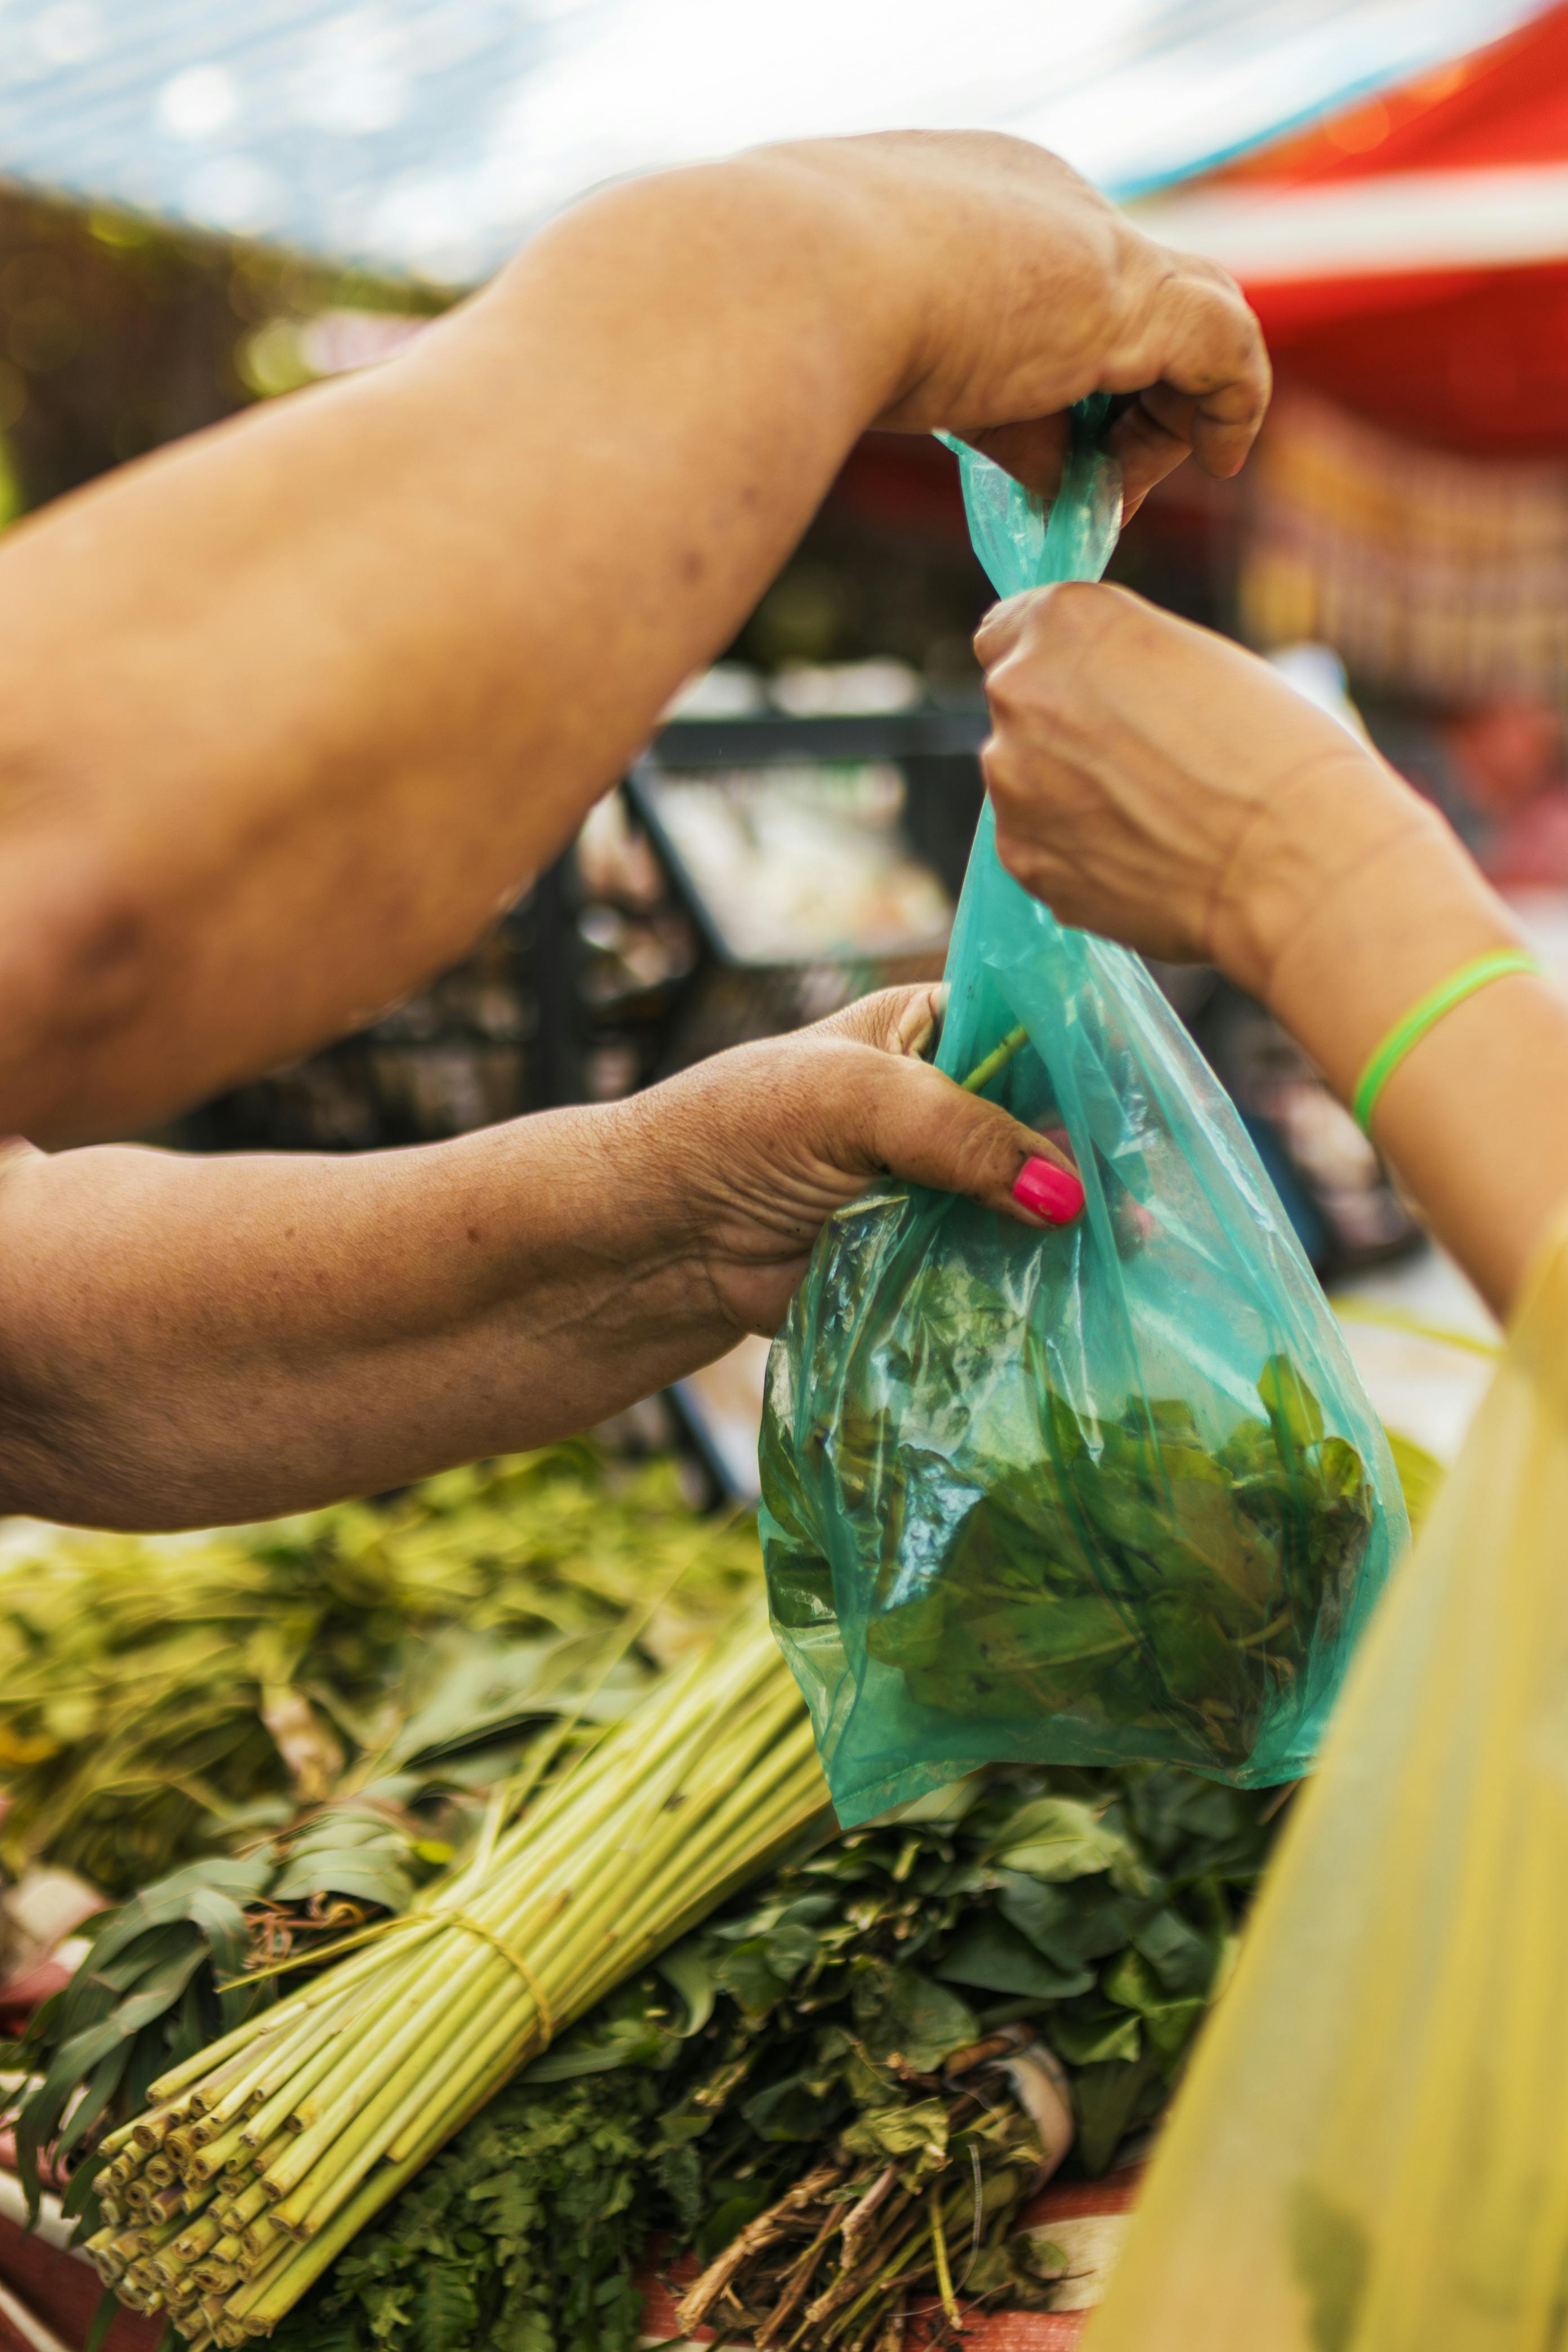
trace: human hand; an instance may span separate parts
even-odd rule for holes
[[[1268,1006],[1348,1103],[1373,1052],[1413,1005],[1472,959],[1521,944],[1513,921],[1443,820],[1373,753],[1253,656],[1117,589],[1074,583],[1009,600],[989,614],[977,637],[995,730],[983,754],[1004,864],[1061,918],[1163,958],[1208,958]],[[1376,1137],[1427,1223],[1500,1313],[1507,1312],[1568,1185],[1568,1009],[1545,980],[1516,972],[1458,1003],[1402,1059],[1378,1097]]]
[[[1007,600],[988,614],[976,636],[994,729],[982,753],[1003,864],[1062,919],[1169,961],[1212,961],[1251,993],[1267,998],[1290,943],[1365,862],[1396,854],[1404,864],[1451,858],[1456,846],[1438,816],[1377,755],[1254,656],[1116,587],[1069,583]]]
[[[872,234],[870,273],[902,292],[916,339],[902,382],[878,424],[892,430],[947,429],[972,442],[1037,492],[1054,492],[1067,440],[1066,409],[1096,390],[1127,398],[1107,443],[1122,465],[1126,511],[1191,451],[1205,472],[1226,478],[1242,466],[1268,404],[1271,376],[1258,323],[1231,278],[1215,263],[1155,243],[1058,158],[1026,141],[991,133],[897,132],[763,151],[762,154],[849,184]]]
[[[805,1030],[721,1053],[616,1108],[629,1121],[640,1179],[657,1170],[663,1207],[656,1220],[666,1245],[695,1252],[723,1317],[738,1329],[771,1332],[782,1322],[822,1223],[879,1178],[902,1179],[956,1192],[1042,1231],[1068,1222],[1082,1211],[1083,1188],[1065,1154],[995,1105],[969,1095],[921,1057],[935,1035],[941,989],[926,985],[884,991]]]

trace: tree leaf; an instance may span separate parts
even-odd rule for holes
[[[1071,2079],[1072,2099],[1078,2122],[1077,2158],[1089,2175],[1098,2176],[1110,2166],[1125,2134],[1140,2120],[1145,2099],[1161,2079],[1157,2062],[1147,2053],[1135,2063],[1114,2062],[1085,2066]]]
[[[808,1969],[819,1956],[819,1938],[810,1927],[802,1922],[783,1922],[762,1938],[763,1955],[767,1964],[775,1976],[789,1985]]]
[[[763,1938],[751,1938],[727,1951],[715,1968],[717,1984],[731,1995],[750,2016],[761,2017],[784,1997],[787,1988],[769,1965]]]
[[[750,2127],[767,2143],[815,2141],[831,2134],[835,2112],[844,2103],[825,2098],[820,2081],[799,2074],[770,2085],[745,2103],[740,2110]]]
[[[200,1912],[224,1895],[237,1906],[264,1892],[273,1873],[270,1855],[259,1853],[241,1858],[217,1856],[182,1868],[152,1885],[121,1906],[94,1938],[91,1958],[92,1973],[101,1976],[117,1956],[144,1930],[194,1916],[193,1901]]]
[[[1004,1875],[998,1907],[1001,1915],[1050,1960],[1068,1971],[1121,1950],[1159,1906],[1158,1897],[1141,1898],[1122,1895],[1104,1877],[1058,1885],[1038,1881],[1018,1873]]]
[[[1140,2058],[1142,2045],[1139,2018],[1121,2010],[1095,2007],[1079,2016],[1067,2010],[1057,2014],[1051,2021],[1048,2032],[1049,2045],[1062,2057],[1081,2069],[1113,2062],[1131,2063]]]
[[[316,1894],[335,1893],[401,1914],[412,1905],[416,1891],[411,1879],[390,1854],[384,1855],[359,1845],[342,1850],[302,1855],[285,1865],[271,1891],[278,1901],[303,1900]]]
[[[840,2134],[846,2145],[859,2154],[894,2158],[926,2155],[940,2158],[947,2149],[949,2124],[947,2107],[942,2100],[935,2097],[864,2112]]]
[[[1212,1941],[1198,1933],[1174,1908],[1167,1906],[1131,1934],[1131,1942],[1153,1969],[1165,1991],[1173,1995],[1200,1995],[1207,1992],[1215,1972],[1216,1952]]]

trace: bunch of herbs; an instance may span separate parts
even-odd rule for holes
[[[705,2307],[713,2322],[763,2331],[795,2286],[805,2219],[825,2253],[767,2341],[891,2342],[912,2286],[942,2294],[936,2236],[959,2304],[1029,2297],[1029,2271],[1011,2231],[1042,2162],[1060,2154],[1038,2112],[997,2094],[963,2104],[979,2077],[952,2063],[1037,2040],[1066,2072],[1079,2170],[1102,2172],[1163,2108],[1206,2005],[1228,1974],[1240,1917],[1270,1845],[1277,1796],[1234,1790],[1174,1767],[1019,1770],[976,1777],[889,1823],[853,1832],[763,1879],[604,2005],[488,2106],[354,2243],[277,2336],[296,2352],[631,2352],[641,2326],[633,2283],[655,2232],[723,2273]],[[877,2184],[887,2280],[858,2276],[876,2242],[841,2226]],[[816,2297],[839,2297],[797,2335]]]
[[[1285,1356],[1269,1359],[1257,1384],[1260,1409],[1206,1439],[1186,1400],[1133,1398],[1096,1418],[1077,1410],[1051,1382],[1034,1331],[1027,1334],[1016,1393],[984,1444],[965,1402],[989,1377],[983,1360],[1016,1344],[1007,1301],[933,1260],[915,1278],[898,1339],[872,1350],[877,1393],[946,1400],[939,1410],[877,1409],[847,1393],[797,1442],[783,1413],[770,1410],[763,1446],[769,1583],[776,1622],[807,1680],[834,1681],[818,1658],[841,1606],[819,1515],[831,1507],[857,1559],[872,1565],[854,1621],[840,1629],[862,1686],[858,1707],[884,1717],[889,1754],[1037,1755],[1166,1758],[1243,1780],[1279,1778],[1258,1756],[1272,1721],[1295,1707],[1325,1643],[1332,1645],[1374,1524],[1374,1499],[1361,1454],[1326,1427],[1319,1402]],[[825,1470],[832,1506],[817,1489]]]

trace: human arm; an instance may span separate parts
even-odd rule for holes
[[[1004,862],[1061,917],[1162,957],[1211,961],[1276,1013],[1346,1102],[1383,1036],[1427,992],[1473,958],[1520,943],[1512,919],[1441,817],[1371,751],[1242,649],[1114,589],[1075,587],[1013,600],[988,616],[976,643],[986,667],[994,732],[984,757]],[[1568,1003],[1545,981],[1520,973],[1495,981],[1442,1017],[1392,1074],[1377,1102],[1373,1133],[1428,1222],[1500,1314],[1507,1312],[1550,1219],[1568,1197]]]
[[[21,1143],[0,1155],[0,1511],[146,1528],[248,1519],[382,1488],[484,1454],[533,1444],[590,1425],[781,1320],[822,1221],[887,1171],[965,1193],[1027,1224],[1041,1225],[1011,1192],[1026,1161],[1066,1169],[1060,1154],[995,1106],[965,1094],[918,1056],[933,1034],[934,992],[910,988],[870,998],[816,1028],[724,1054],[626,1103],[544,1113],[442,1145],[334,1159],[269,1155],[199,1159],[112,1145],[47,1156]]]
[[[994,445],[1008,461],[1041,478],[1065,404],[1097,386],[1142,394],[1116,427],[1134,495],[1192,446],[1214,472],[1240,464],[1268,394],[1257,323],[1221,273],[1153,246],[1056,159],[1016,140],[903,134],[775,149],[610,190],[563,217],[481,293],[382,368],[279,402],[121,470],[8,533],[0,565],[0,1127],[54,1142],[124,1131],[363,1021],[461,951],[499,906],[538,874],[649,734],[669,694],[726,644],[801,531],[865,426],[971,433],[1047,419]]]

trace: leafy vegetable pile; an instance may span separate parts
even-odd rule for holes
[[[1004,1755],[1010,1728],[1037,1742],[1054,1725],[1058,1754],[1156,1754],[1251,1779],[1263,1729],[1334,1639],[1373,1524],[1373,1496],[1362,1458],[1345,1439],[1327,1433],[1318,1402],[1284,1357],[1274,1357],[1258,1382],[1262,1412],[1238,1420],[1219,1444],[1205,1443],[1188,1402],[1130,1398],[1118,1414],[1090,1421],[1048,1383],[1043,1360],[1012,1386],[1012,1410],[994,1416],[1000,1443],[987,1458],[955,1466],[958,1445],[935,1429],[916,1439],[887,1412],[856,1411],[847,1398],[809,1434],[805,1451],[829,1461],[845,1527],[858,1558],[879,1562],[861,1620],[868,1680],[882,1667],[902,1683],[902,1701],[874,1685],[889,1724],[950,1721],[975,1757],[991,1733]],[[901,1326],[924,1360],[902,1360],[892,1339],[879,1349],[879,1384],[918,1398],[941,1390],[964,1415],[986,1356],[1016,1345],[1016,1319],[999,1297],[988,1313],[972,1277],[957,1313],[952,1276],[936,1261],[921,1270]],[[764,1486],[772,1516],[767,1567],[776,1622],[807,1652],[839,1606],[782,1417],[771,1417],[764,1437]]]
[[[43,2078],[23,2103],[16,2141],[25,2182],[36,2196],[43,2151],[73,2167],[70,2210],[87,2205],[98,2137],[142,2111],[152,2081],[277,2000],[279,1979],[252,1974],[410,1905],[441,1871],[467,1853],[546,1717],[563,1763],[656,1685],[661,1671],[727,1623],[757,1591],[761,1566],[752,1523],[703,1517],[681,1496],[673,1462],[623,1464],[581,1444],[445,1475],[385,1506],[345,1505],[308,1517],[204,1538],[64,1537],[0,1565],[0,1645],[11,1654],[0,1718],[6,1859],[97,1867],[110,1891],[135,1877],[142,1891],[90,1925],[90,1960],[36,2016],[17,2059]]]
[[[1268,1843],[1271,1804],[1175,1769],[1005,1769],[797,1861],[744,1893],[647,1974],[625,1984],[488,2105],[357,2237],[280,2331],[294,2351],[617,2352],[637,2330],[631,2276],[651,2230],[694,2248],[710,2267],[695,2290],[716,2319],[791,2343],[806,2313],[824,2344],[892,2343],[909,2295],[1049,2296],[1014,2217],[1036,2167],[1059,2154],[1059,2123],[1005,2093],[1066,2063],[1080,2165],[1099,2170],[1161,2105],[1202,2009],[1227,1971],[1237,1917]],[[286,1990],[337,1931],[416,1906],[438,1872],[494,1836],[539,1769],[561,1770],[755,1595],[759,1560],[752,1527],[702,1519],[681,1499],[670,1464],[632,1468],[574,1446],[438,1479],[386,1507],[353,1507],[278,1527],[162,1543],[67,1538],[50,1559],[0,1565],[0,1639],[13,1657],[0,1722],[14,1855],[79,1860],[104,1843],[129,1795],[143,1847],[177,1866],[92,1927],[93,1952],[17,2054],[47,2078],[24,2099],[17,2139],[26,2170],[51,2150],[90,2230],[98,2143],[143,2107],[149,2082],[277,2000],[280,1980],[254,1970],[287,1959]],[[170,2208],[169,2241],[206,2221]],[[195,2259],[231,2260],[218,2236]]]
[[[865,1830],[777,1872],[618,1993],[479,2116],[353,2245],[273,2340],[296,2352],[632,2352],[640,2325],[632,2282],[652,2231],[693,2247],[710,2270],[696,2290],[710,2324],[781,2345],[896,2343],[910,2297],[943,2294],[936,2238],[956,2305],[1051,2298],[1016,2221],[1042,2161],[1061,2153],[1049,2098],[1017,2101],[994,2069],[1022,2063],[1033,2037],[1066,2064],[1079,2166],[1099,2172],[1162,2106],[1204,2010],[1228,1970],[1238,1918],[1269,1846],[1271,1801],[1163,1767],[1012,1772],[950,1792],[943,1817]]]
[[[557,1738],[547,1733],[516,1788],[501,1790],[478,1853],[432,1887],[417,1906],[259,2016],[249,2017],[151,2084],[150,2107],[102,2140],[95,2189],[102,2222],[88,2249],[119,2299],[142,2313],[163,2309],[195,2346],[235,2347],[271,2330],[363,2228],[474,2113],[555,2035],[802,1832],[828,1827],[826,1794],[804,1711],[758,1599],[731,1629],[583,1753],[556,1769]]]
[[[401,1769],[410,1757],[515,1729],[519,1709],[568,1685],[629,1612],[637,1619],[636,1652],[595,1707],[614,1713],[753,1589],[760,1565],[752,1523],[704,1518],[683,1499],[672,1461],[621,1465],[581,1444],[445,1474],[385,1507],[357,1503],[252,1528],[174,1539],[60,1535],[0,1562],[0,1780],[8,1799],[0,1856],[14,1873],[38,1859],[77,1869],[110,1894],[129,1894],[180,1863],[283,1823],[343,1784],[344,1770],[378,1757]],[[409,1730],[438,1697],[447,1719]]]

